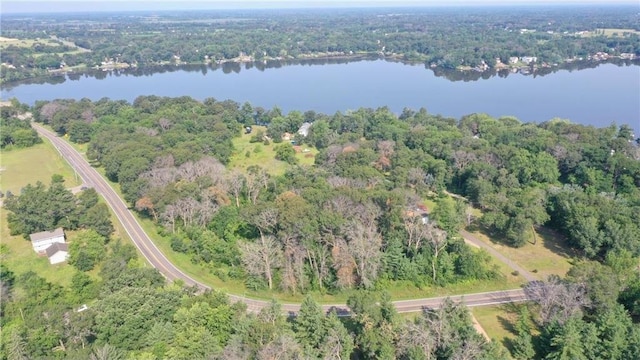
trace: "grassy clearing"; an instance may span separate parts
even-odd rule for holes
[[[262,142],[250,143],[251,138],[256,132],[261,131],[266,132],[266,127],[260,126],[254,126],[252,134],[243,134],[239,137],[233,140],[235,150],[232,156],[229,164],[229,168],[238,168],[244,170],[251,166],[257,165],[266,169],[270,174],[275,176],[284,174],[289,164],[275,159],[275,146],[281,145],[272,142],[268,145],[264,145]],[[311,146],[301,146],[300,151],[296,154],[299,164],[305,166],[310,166],[314,164],[315,155],[319,152]],[[309,152],[302,152],[307,148]]]
[[[19,47],[30,48],[36,44],[41,44],[47,46],[59,46],[59,44],[54,41],[50,39],[18,39],[14,38],[0,37],[0,49],[4,49],[10,46],[15,46]]]
[[[10,190],[15,193],[19,193],[20,189],[30,183],[41,181],[48,185],[53,174],[59,174],[63,176],[67,187],[74,187],[80,185],[80,181],[76,177],[71,167],[61,157],[50,143],[45,139],[43,144],[24,149],[16,149],[1,152],[1,165],[4,169],[0,174],[0,187],[3,191]],[[0,241],[3,247],[3,252],[0,256],[0,261],[17,274],[32,270],[50,282],[65,286],[70,284],[71,278],[75,271],[73,267],[65,263],[61,264],[51,265],[46,257],[37,255],[33,250],[30,242],[21,236],[11,236],[7,224],[7,211],[0,207]],[[115,228],[114,237],[129,240],[128,236],[111,211],[111,217]],[[73,241],[76,232],[66,231],[67,241]],[[97,279],[97,268],[87,274]]]
[[[571,257],[575,255],[573,251],[565,245],[564,241],[560,235],[549,229],[540,226],[535,232],[535,243],[529,242],[524,246],[520,248],[513,248],[491,240],[482,229],[471,232],[484,242],[494,248],[505,256],[518,264],[527,270],[534,273],[541,279],[545,279],[550,275],[554,274],[562,276],[566,275],[571,266]]]
[[[501,305],[474,307],[470,309],[472,313],[491,339],[497,341],[509,349],[509,340],[514,339],[516,336],[514,326],[517,320],[519,309],[523,304],[503,304]]]
[[[65,179],[65,183],[67,187],[74,187],[80,185],[79,179],[76,179],[75,174],[71,167],[62,159],[52,145],[45,139],[44,143],[36,145],[32,147],[23,149],[15,149],[0,152],[0,167],[2,170],[0,173],[0,188],[3,192],[10,191],[15,194],[19,193],[20,189],[30,183],[35,184],[38,180],[48,185],[53,174],[61,174]]]
[[[4,208],[0,208],[0,222],[2,225],[0,228],[0,237],[3,250],[0,256],[0,261],[18,276],[19,275],[29,271],[33,271],[50,282],[64,286],[70,285],[71,278],[75,271],[73,267],[64,263],[53,265],[50,264],[46,256],[40,256],[34,252],[31,242],[20,236],[10,236],[7,224],[7,212]]]
[[[603,29],[598,29],[595,31],[586,31],[581,34],[582,37],[588,37],[599,36],[603,35],[607,37],[622,37],[627,36],[631,34],[639,35],[640,31],[632,29],[612,28],[605,28]]]
[[[41,181],[48,185],[53,174],[59,174],[63,176],[68,187],[79,185],[70,166],[62,159],[50,143],[46,141],[42,144],[24,149],[16,149],[1,152],[1,165],[4,170],[0,174],[0,188],[4,191],[10,190],[14,193],[19,193],[20,189],[30,183]],[[64,264],[51,265],[46,257],[37,255],[33,250],[30,242],[21,236],[11,236],[7,224],[7,211],[0,207],[0,242],[3,248],[3,252],[0,258],[2,262],[18,275],[31,270],[50,282],[65,286],[69,284],[72,276],[75,271],[71,266]],[[68,239],[72,239],[74,234],[72,232],[67,233]]]

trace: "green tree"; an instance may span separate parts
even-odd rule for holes
[[[563,324],[555,324],[552,329],[550,335],[549,352],[546,354],[545,359],[554,360],[586,360],[590,358],[585,353],[582,333],[586,325],[584,321],[577,316],[573,316]]]
[[[296,154],[295,150],[289,142],[284,144],[278,145],[275,148],[275,158],[278,160],[284,161],[290,164],[297,164],[298,160],[295,155]]]
[[[300,310],[293,323],[293,329],[297,338],[301,344],[310,349],[319,349],[326,337],[326,330],[324,327],[324,315],[320,306],[315,301],[311,295],[307,295],[301,305]]]
[[[450,237],[456,236],[464,223],[464,208],[454,199],[448,196],[441,196],[436,201],[436,206],[431,215],[441,229],[445,230]]]
[[[515,359],[520,359],[524,360],[533,359],[535,355],[535,350],[533,346],[531,333],[530,318],[529,320],[530,315],[527,307],[523,305],[520,309],[518,319],[516,325],[516,329],[517,337],[512,342],[512,354]]]
[[[69,263],[81,271],[91,271],[103,256],[105,249],[106,238],[94,230],[81,230],[76,236],[69,246]]]
[[[102,235],[105,239],[109,239],[110,235],[114,232],[114,228],[110,218],[111,215],[106,204],[102,203],[97,203],[81,215],[79,222],[80,226],[90,229],[95,230],[98,234]]]

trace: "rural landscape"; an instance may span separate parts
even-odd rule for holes
[[[566,72],[633,70],[640,75],[640,8],[636,5],[524,5],[516,1],[504,6],[371,6],[299,8],[285,1],[286,8],[164,11],[123,11],[3,13],[0,23],[1,79],[3,92],[23,86],[50,86],[55,100],[3,97],[0,109],[0,359],[559,359],[640,359],[640,112],[618,119],[602,119],[599,126],[557,117],[527,123],[514,116],[475,112],[456,118],[421,108],[362,107],[326,113],[312,109],[257,105],[241,98],[139,95],[132,99],[75,97],[56,90],[61,83],[123,76],[146,77],[195,66],[232,77],[255,67],[267,75],[288,67],[348,66],[373,58],[378,61],[420,65],[449,82],[489,81],[515,77],[560,76]],[[332,90],[317,82],[299,97],[330,98]],[[633,103],[640,109],[640,76]],[[628,96],[612,87],[609,96]]]

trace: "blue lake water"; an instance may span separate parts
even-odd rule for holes
[[[556,117],[587,125],[606,126],[612,123],[630,124],[640,136],[640,66],[629,64],[601,64],[597,67],[578,70],[559,70],[543,76],[513,74],[474,81],[452,81],[421,65],[411,65],[381,60],[365,60],[356,62],[326,63],[322,65],[296,64],[264,68],[251,65],[235,64],[215,69],[203,66],[155,71],[127,71],[61,76],[52,80],[56,84],[46,83],[17,84],[2,89],[2,99],[15,98],[32,105],[36,100],[49,100],[59,98],[87,98],[95,100],[105,97],[130,101],[141,95],[176,96],[190,96],[200,100],[211,97],[221,100],[230,99],[241,103],[247,101],[253,105],[270,108],[276,105],[286,112],[292,110],[312,110],[328,114],[363,107],[375,108],[385,106],[399,114],[405,106],[416,110],[424,106],[428,112],[458,118],[469,113],[482,112],[495,117],[510,115],[526,122],[542,122]]]

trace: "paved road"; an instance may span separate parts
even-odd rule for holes
[[[84,181],[85,186],[92,187],[103,197],[112,210],[135,245],[146,260],[170,281],[180,280],[188,286],[196,286],[204,291],[212,288],[192,278],[174,266],[155,245],[142,228],[127,206],[118,195],[96,170],[68,143],[37,124],[31,123],[40,135],[51,141],[61,155],[72,167]],[[498,291],[449,297],[455,301],[462,301],[468,306],[476,306],[506,303],[527,300],[522,288],[504,291]],[[425,308],[437,308],[446,297],[433,298],[398,301],[393,302],[399,312],[411,312],[420,311]],[[227,294],[232,301],[240,301],[245,303],[249,311],[256,312],[268,305],[269,301],[250,299],[237,295]],[[346,314],[350,311],[345,304],[323,305],[325,312],[335,308],[340,314]],[[294,314],[299,310],[299,304],[282,304],[283,311]]]

